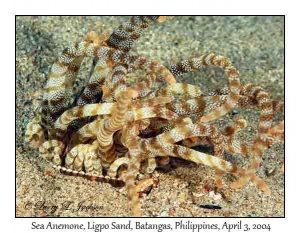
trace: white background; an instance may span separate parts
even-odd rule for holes
[[[1,97],[0,101],[1,105],[0,151],[1,177],[0,190],[1,232],[31,232],[30,228],[32,221],[47,223],[50,221],[54,223],[85,223],[89,221],[106,222],[117,221],[127,223],[129,219],[15,219],[15,115],[15,14],[38,15],[53,14],[104,15],[117,15],[121,14],[132,15],[144,14],[149,15],[194,15],[245,15],[250,14],[271,15],[275,14],[286,15],[286,98],[285,102],[286,112],[286,219],[243,219],[243,223],[271,223],[272,227],[271,232],[300,232],[299,207],[299,172],[300,167],[299,158],[300,154],[298,145],[300,144],[299,113],[300,86],[299,79],[300,68],[299,51],[300,7],[296,0],[277,1],[273,0],[237,0],[233,1],[227,0],[191,1],[187,0],[181,1],[175,0],[161,1],[153,0],[149,1],[137,0],[118,1],[106,0],[71,0],[38,0],[34,1],[0,0],[1,34],[0,38],[1,51],[0,61],[1,72],[0,83]],[[239,219],[190,219],[195,222],[217,223],[221,224],[225,221],[235,223]],[[143,219],[143,221],[162,223],[173,223],[175,219]]]

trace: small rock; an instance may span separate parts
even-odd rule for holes
[[[164,211],[160,213],[160,216],[163,217],[168,217],[169,215],[167,211]]]
[[[217,194],[213,191],[210,191],[209,193],[209,197],[213,198],[215,201],[221,200],[222,199],[222,195],[218,193]]]
[[[198,198],[204,196],[204,194],[202,193],[194,193],[193,191],[192,195],[193,193],[193,196]]]
[[[186,201],[186,197],[187,197],[186,193],[180,193],[177,199],[179,204],[180,204]]]

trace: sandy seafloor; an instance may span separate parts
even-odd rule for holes
[[[126,21],[129,17],[38,17],[16,17],[16,24],[16,190],[17,216],[127,216],[131,214],[129,200],[125,189],[115,188],[109,184],[92,182],[82,178],[66,176],[54,170],[49,163],[39,158],[37,150],[30,149],[24,141],[25,126],[35,115],[34,110],[39,104],[38,100],[52,64],[64,48],[84,36],[90,31],[101,32],[114,29],[122,22]],[[180,59],[212,52],[227,56],[239,70],[241,74],[240,78],[243,83],[249,82],[259,85],[269,92],[273,99],[284,100],[284,17],[251,17],[247,16],[237,17],[224,17],[200,16],[198,17],[178,17],[160,24],[152,25],[143,35],[133,50],[137,54],[161,60],[166,66]],[[159,180],[159,185],[151,190],[150,194],[141,198],[142,208],[144,216],[166,216],[205,217],[220,216],[231,217],[235,216],[264,217],[284,216],[284,175],[280,170],[284,157],[284,144],[280,143],[268,150],[263,157],[263,163],[257,173],[269,186],[272,193],[269,197],[265,195],[251,182],[245,188],[234,191],[229,187],[235,178],[230,175],[224,175],[223,180],[225,187],[220,191],[215,192],[214,169],[200,165],[174,162],[175,168],[168,172],[154,171]],[[227,80],[223,72],[216,68],[209,68],[179,77],[178,81],[199,85],[205,92],[224,86]],[[238,109],[236,115],[230,114],[216,123],[222,127],[238,116],[244,116],[248,121],[248,126],[240,135],[241,139],[249,143],[253,138],[257,123],[258,109],[244,110]],[[247,166],[249,159],[245,156],[228,156],[228,158],[242,166]],[[75,84],[80,85],[80,81],[84,80],[89,70],[86,63]],[[216,204],[223,208],[216,210],[199,208],[203,204]],[[85,206],[94,205],[95,209],[76,209],[80,202]],[[72,202],[71,210],[65,210],[60,206],[68,201]],[[39,203],[44,202],[44,208],[38,208]],[[275,119],[284,119],[282,114]],[[58,205],[56,210],[49,207]]]

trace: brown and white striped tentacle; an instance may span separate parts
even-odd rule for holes
[[[136,176],[139,170],[140,163],[140,159],[139,150],[137,147],[130,147],[129,150],[129,160],[127,172],[125,175],[124,179],[129,196],[131,200],[132,209],[134,217],[135,216],[141,216],[141,210],[139,198],[138,194],[136,190],[135,182]]]
[[[138,100],[133,102],[132,105],[133,110],[135,108],[150,107],[154,107],[160,105],[164,105],[170,103],[173,99],[169,97],[166,97],[163,96],[159,97],[154,97],[150,99],[138,99]]]
[[[42,158],[53,163],[55,165],[61,165],[62,163],[62,157],[65,146],[61,141],[55,140],[47,140],[49,141],[45,141],[39,148],[39,153]]]
[[[160,89],[156,92],[156,96],[165,96],[174,97],[174,95],[185,95],[191,97],[199,97],[204,95],[204,94],[199,87],[194,85],[183,83],[173,83],[175,84],[171,84],[165,87]]]
[[[227,137],[225,137],[226,142],[226,146],[225,150],[229,152],[237,154],[246,155],[249,153],[249,149],[245,143],[241,142],[235,138],[235,134],[239,131],[247,127],[247,121],[244,119],[241,118],[236,120],[235,121],[232,125],[227,126],[224,130],[223,134]]]
[[[223,171],[221,172],[231,173],[237,177],[239,178],[242,177],[247,177],[246,182],[251,181],[257,185],[265,194],[269,194],[270,192],[269,188],[268,187],[263,180],[255,175],[255,174],[244,169],[242,169],[231,163],[221,159],[219,157],[213,156],[193,150],[179,145],[172,145],[173,147],[172,149],[173,153],[171,156],[182,158],[187,160],[192,161],[198,164],[202,164],[218,170]],[[240,188],[236,185],[232,183],[232,188],[237,189],[235,188]]]
[[[129,196],[131,200],[132,208],[134,217],[135,216],[140,216],[141,214],[141,210],[138,193],[137,192],[135,184],[135,180],[138,173],[140,169],[140,165],[142,160],[141,153],[140,148],[139,150],[138,141],[141,139],[136,135],[138,135],[140,130],[144,128],[144,125],[141,124],[137,125],[139,124],[130,123],[124,127],[122,140],[124,144],[129,149],[129,153],[128,154],[129,160],[127,172],[124,177],[124,179]]]
[[[102,89],[101,88],[103,84],[105,79],[108,75],[110,69],[107,64],[104,60],[98,60],[95,66],[91,76],[83,92],[77,101],[77,105],[82,105],[95,103],[99,101],[101,97],[102,93]]]
[[[270,129],[269,128],[267,140],[268,144],[269,147],[273,146],[273,145],[278,143],[282,141],[283,141],[284,137],[284,121],[280,121],[279,123]]]
[[[63,137],[64,133],[66,132],[67,128],[72,121],[78,119],[91,116],[105,115],[110,114],[113,112],[116,107],[116,104],[112,103],[103,103],[101,104],[91,104],[78,106],[70,109],[64,112],[56,121],[54,125],[58,137]]]
[[[29,143],[31,147],[35,148],[39,148],[45,141],[45,138],[43,130],[40,124],[41,122],[41,115],[37,115],[31,122],[27,124],[26,128],[25,137],[25,142]]]
[[[201,117],[201,122],[208,122],[216,119],[224,115],[237,105],[239,97],[240,87],[239,73],[237,70],[228,59],[222,56],[214,54],[209,54],[199,57],[201,58],[193,58],[189,60],[185,60],[180,62],[181,63],[171,65],[170,70],[175,76],[177,76],[191,71],[200,69],[204,67],[211,66],[216,66],[223,69],[228,78],[229,84],[229,89],[230,91],[228,96],[224,105],[206,115]]]
[[[85,171],[86,174],[97,175],[99,175],[98,176],[102,174],[102,168],[100,159],[97,155],[97,149],[98,145],[97,141],[94,141],[91,145],[89,144],[81,144],[77,145],[70,150],[67,154],[65,160],[65,168],[80,172],[81,171]]]
[[[159,117],[171,120],[172,121],[180,120],[179,116],[171,111],[162,107],[145,107],[143,108],[131,109],[126,113],[125,118],[131,121],[135,121],[142,120],[150,118]],[[74,136],[79,142],[83,142],[87,138],[92,138],[96,137],[98,131],[101,124],[102,119],[99,119],[87,124],[77,131]],[[74,116],[79,114],[72,114],[72,119],[67,112],[72,110],[72,109],[64,113],[61,120],[64,124],[60,123],[64,127],[60,126],[61,129],[66,129],[66,128],[70,121],[74,120]],[[103,103],[95,106],[94,110],[97,110],[96,106],[105,106],[112,105],[110,113],[113,113],[116,104]],[[101,108],[96,112],[101,113]],[[80,107],[74,108],[74,110],[79,111],[75,109]],[[83,117],[83,114],[80,115]],[[66,115],[66,117],[63,116]],[[167,98],[169,97],[164,97]],[[87,106],[89,105],[84,105]]]
[[[116,64],[113,68],[111,77],[106,79],[104,87],[104,101],[106,102],[110,102],[115,101],[115,97],[123,91],[125,91],[127,88],[126,83],[125,85],[126,79],[126,75],[128,71],[127,66],[128,65],[120,64]]]
[[[264,140],[266,136],[268,131],[271,127],[274,116],[274,109],[276,109],[276,104],[273,108],[273,101],[270,99],[269,94],[264,91],[261,87],[250,84],[244,84],[241,90],[241,94],[248,96],[253,96],[257,102],[260,110],[261,111],[259,119],[259,131],[258,133],[260,138]]]
[[[265,150],[269,148],[269,143],[267,139],[268,137],[268,132],[271,127],[274,116],[274,110],[273,101],[270,99],[268,94],[261,87],[250,84],[245,84],[242,88],[241,93],[247,96],[253,96],[257,102],[259,107],[261,111],[259,119],[259,125],[258,134],[251,147],[249,151],[249,155],[251,160],[251,164],[249,170],[253,172],[260,166],[261,162],[261,158],[263,155]],[[247,183],[253,176],[248,175],[239,178],[233,185],[235,187],[241,187]]]
[[[109,167],[110,164],[115,160],[116,156],[113,143],[113,134],[122,128],[125,122],[125,116],[131,103],[131,99],[137,97],[138,93],[137,91],[131,89],[121,93],[117,98],[117,101],[115,110],[113,113],[111,118],[105,119],[101,122],[99,130],[97,135],[97,139],[99,143],[99,154],[101,154],[102,164],[105,167]]]
[[[53,65],[46,84],[43,99],[42,113],[43,115],[43,124],[46,124],[46,126],[51,126],[58,117],[65,109],[67,106],[72,94],[72,88],[76,77],[81,65],[83,59],[88,56],[93,57],[95,53],[100,47],[102,42],[98,40],[91,40],[88,37],[87,39],[76,43],[65,49],[62,54]]]
[[[123,157],[116,159],[110,166],[107,173],[110,177],[117,177],[117,173],[119,168],[123,165],[127,165],[128,167],[129,162],[129,158],[127,157]]]
[[[131,49],[135,42],[135,41],[139,39],[143,31],[151,25],[152,23],[157,22],[162,22],[166,20],[168,18],[165,16],[135,16],[131,17],[130,22],[120,25],[112,34],[107,41],[107,44],[111,47],[127,52]]]
[[[170,70],[160,63],[159,61],[155,60],[150,60],[144,57],[136,56],[132,55],[128,53],[125,53],[119,50],[116,50],[112,48],[102,46],[98,50],[94,51],[94,55],[98,57],[99,59],[103,59],[106,61],[111,61],[114,65],[119,64],[124,64],[129,65],[131,69],[136,70],[144,70],[149,74],[155,75],[162,78],[164,80],[168,83],[171,84],[176,83],[176,80],[174,76],[170,71]]]

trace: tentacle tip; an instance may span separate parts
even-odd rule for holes
[[[138,91],[134,90],[132,90],[131,95],[132,98],[137,98],[139,94]]]
[[[234,184],[231,184],[230,188],[231,186],[231,189],[235,190],[241,187],[236,183],[232,183]]]
[[[167,20],[167,16],[159,16],[157,21],[160,23],[161,23]]]
[[[270,196],[271,195],[271,191],[268,189],[264,190],[263,189],[263,193],[267,196]]]
[[[175,84],[177,81],[175,77],[173,76],[175,75],[169,74],[165,77],[165,79],[169,85]]]
[[[167,75],[167,77],[165,78],[169,85],[170,84],[171,85],[176,83],[177,82],[174,76],[172,75]]]
[[[166,103],[170,103],[170,102],[174,101],[174,98],[170,97],[161,97],[163,98],[162,101],[162,102]]]
[[[105,97],[110,95],[111,94],[111,90],[107,87],[106,86],[102,86],[101,88],[104,96],[105,96]]]
[[[217,190],[218,188],[219,190],[223,188],[223,184],[221,183],[216,183]]]
[[[210,122],[212,120],[210,116],[203,116],[200,118],[200,122],[205,123]]]
[[[167,20],[168,19],[172,19],[175,17],[173,16],[159,16],[157,20],[157,22],[161,23]]]
[[[91,41],[95,40],[98,36],[96,32],[94,31],[90,31],[89,33],[88,31],[87,38],[90,42]]]

